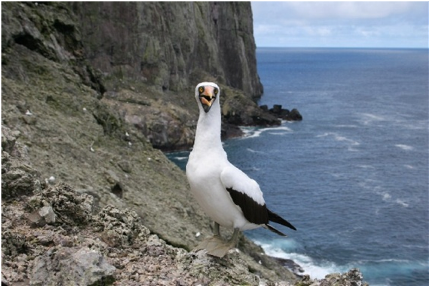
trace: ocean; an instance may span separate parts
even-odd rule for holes
[[[248,237],[263,247],[268,255],[295,260],[312,278],[322,278],[329,273],[346,271],[354,267],[359,267],[369,285],[429,285],[429,49],[339,49],[257,48],[258,72],[264,87],[264,94],[259,102],[270,107],[277,103],[288,109],[297,108],[303,116],[303,122],[284,122],[278,127],[242,127],[246,136],[225,141],[224,146],[230,161],[259,183],[268,207],[295,225],[298,231],[274,225],[289,234],[285,239],[262,228],[245,232]],[[168,153],[169,158],[184,169],[187,161],[188,152]]]

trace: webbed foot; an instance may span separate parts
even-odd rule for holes
[[[239,233],[239,229],[235,229],[233,235],[231,239],[227,241],[223,240],[219,233],[219,227],[216,226],[215,231],[215,235],[211,237],[205,239],[193,250],[198,250],[205,249],[209,255],[221,258],[225,256],[230,249],[235,247],[237,243]]]

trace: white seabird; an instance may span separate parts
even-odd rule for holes
[[[195,96],[199,109],[199,114],[194,145],[186,167],[186,173],[192,193],[205,212],[214,222],[214,236],[203,241],[196,249],[206,249],[208,254],[222,258],[230,249],[236,245],[240,231],[264,227],[282,236],[287,236],[270,225],[269,221],[275,222],[296,230],[294,226],[267,208],[258,183],[228,161],[226,153],[223,148],[221,140],[221,124],[220,89],[215,83],[203,82],[196,86]],[[233,237],[227,242],[222,240],[219,230],[219,225],[234,229]]]

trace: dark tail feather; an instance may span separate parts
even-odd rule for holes
[[[287,235],[276,229],[270,225],[268,224],[264,225],[271,231],[278,234],[279,235],[286,237],[287,237]]]
[[[275,213],[271,212],[273,211],[268,210],[268,217],[269,221],[271,221],[285,226],[290,228],[294,230],[296,230],[296,228],[291,224],[287,221]]]

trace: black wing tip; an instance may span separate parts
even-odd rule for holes
[[[268,224],[264,225],[271,231],[279,235],[284,237],[288,237],[287,235],[282,232],[278,230],[272,226]]]
[[[281,217],[277,214],[273,212],[268,209],[269,221],[271,221],[285,226],[290,228],[294,230],[297,230],[293,225],[286,220]]]

